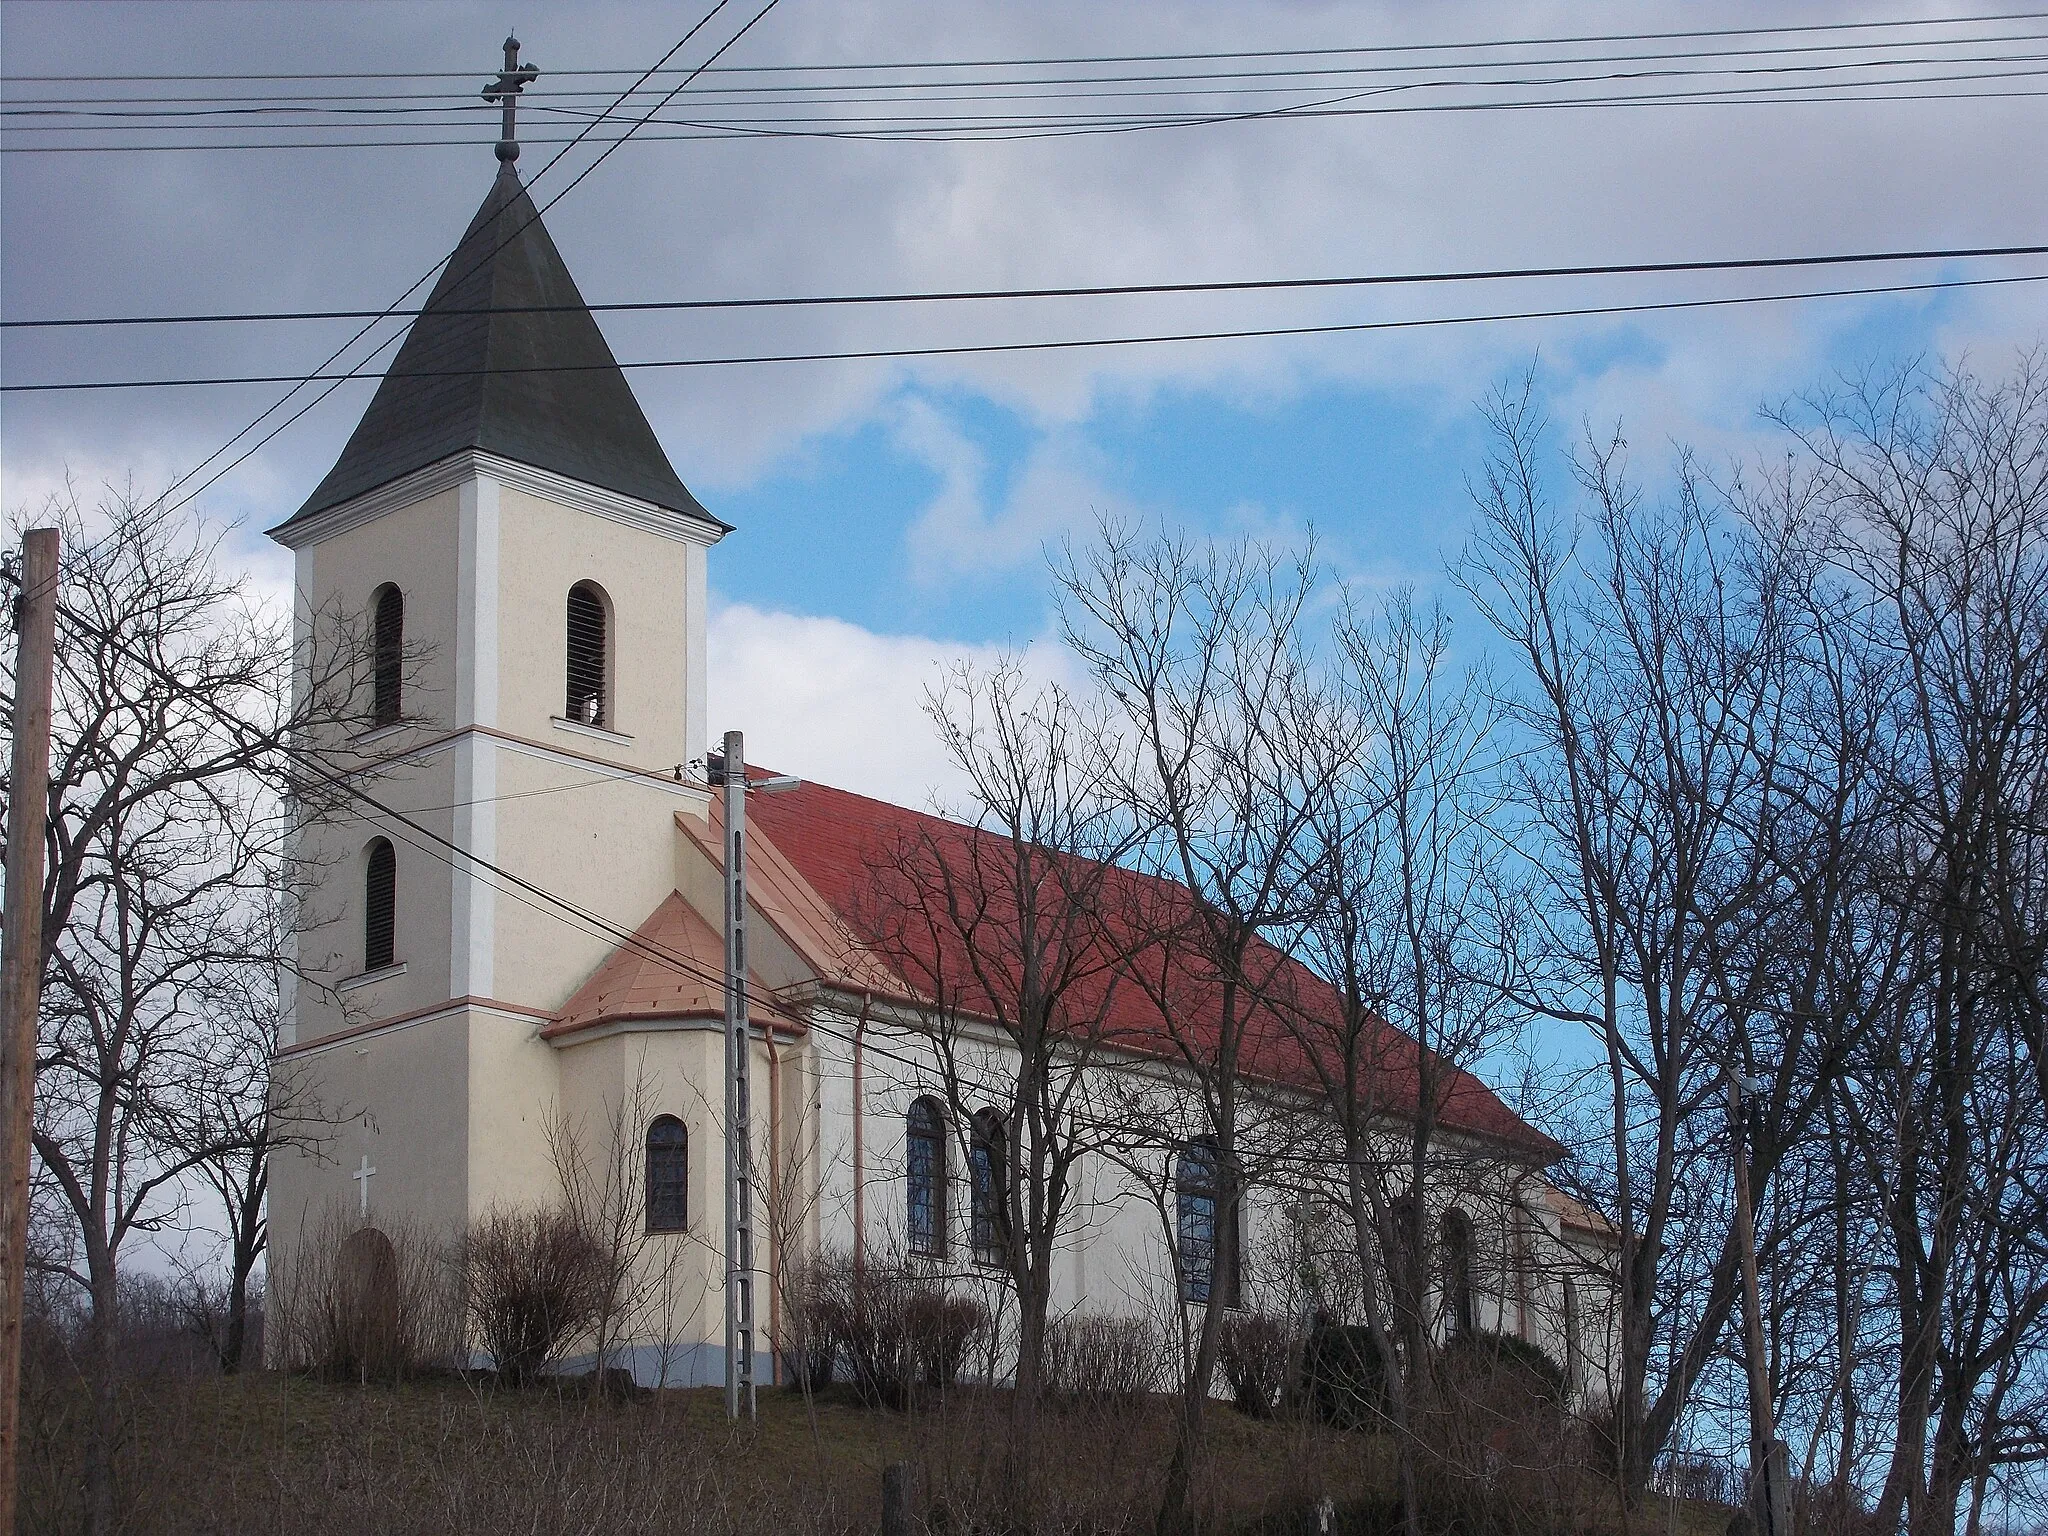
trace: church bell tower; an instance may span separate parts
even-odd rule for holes
[[[726,529],[677,477],[518,175],[514,108],[533,72],[508,38],[505,68],[485,94],[505,107],[498,173],[341,455],[302,506],[270,535],[294,552],[302,652],[334,625],[375,637],[364,729],[336,748],[369,798],[314,820],[303,834],[310,890],[298,939],[301,982],[281,1033],[278,1071],[339,1127],[321,1158],[280,1157],[272,1173],[272,1229],[282,1244],[325,1207],[456,1231],[508,1192],[547,1179],[539,1121],[555,1098],[556,1062],[538,1031],[616,944],[601,925],[636,926],[674,890],[675,814],[708,815],[709,795],[690,766],[705,757],[706,558]]]

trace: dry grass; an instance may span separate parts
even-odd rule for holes
[[[1007,1398],[965,1390],[903,1414],[861,1408],[840,1388],[809,1402],[792,1391],[763,1391],[757,1429],[729,1427],[718,1390],[666,1392],[623,1403],[539,1390],[507,1391],[446,1379],[365,1388],[268,1373],[229,1379],[170,1379],[133,1384],[120,1462],[125,1530],[155,1534],[289,1532],[296,1536],[488,1532],[492,1536],[660,1532],[664,1536],[839,1536],[877,1529],[881,1468],[904,1459],[920,1465],[923,1507],[932,1528],[964,1533],[993,1528],[1007,1431]],[[1314,1508],[1327,1496],[1348,1533],[1375,1529],[1389,1469],[1379,1441],[1297,1422],[1253,1420],[1216,1405],[1198,1506],[1205,1531],[1315,1532]],[[1048,1409],[1042,1429],[1034,1525],[1048,1536],[1149,1530],[1171,1431],[1166,1400]],[[29,1408],[21,1494],[24,1531],[75,1531],[77,1450],[83,1425],[66,1393],[44,1393]],[[1670,1530],[1662,1505],[1639,1512],[1635,1529],[1646,1536]],[[1689,1536],[1721,1530],[1689,1509],[1674,1529]]]

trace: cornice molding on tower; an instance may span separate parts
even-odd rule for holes
[[[269,536],[292,550],[325,542],[387,514],[457,486],[472,478],[489,478],[504,486],[624,525],[707,548],[730,531],[725,525],[691,516],[485,451],[465,449],[324,511],[268,530]]]

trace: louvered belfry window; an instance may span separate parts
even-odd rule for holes
[[[404,600],[397,586],[388,584],[380,589],[375,602],[373,654],[373,725],[380,727],[396,723],[401,714],[401,691]]]
[[[364,972],[374,972],[395,964],[395,853],[389,841],[379,837],[369,845],[365,881]]]
[[[571,587],[567,602],[567,681],[565,719],[603,728],[610,725],[607,692],[607,618],[604,597],[591,583],[583,582]]]

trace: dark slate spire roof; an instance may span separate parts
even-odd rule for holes
[[[675,473],[512,165],[506,163],[478,211],[338,461],[296,514],[275,532],[467,448],[485,451],[715,523]],[[544,313],[461,313],[533,306],[563,306]]]

